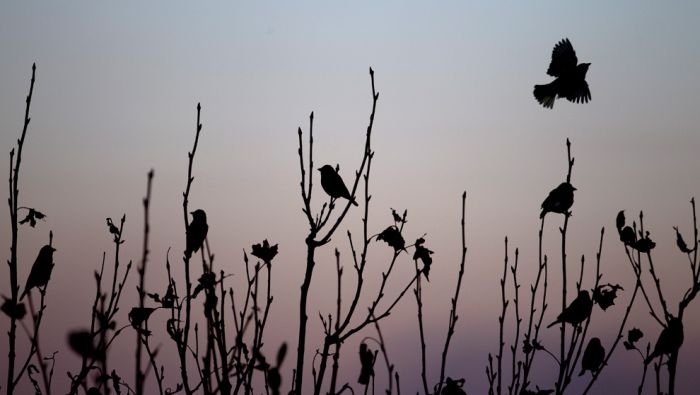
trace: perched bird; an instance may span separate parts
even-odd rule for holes
[[[462,388],[466,379],[462,378],[454,381],[451,377],[447,377],[445,381],[445,385],[441,391],[441,395],[466,395],[466,392]]]
[[[341,177],[331,165],[325,165],[318,169],[321,173],[321,185],[325,192],[333,199],[342,198],[348,199],[353,205],[358,206],[358,204],[351,195]]]
[[[676,352],[681,346],[684,340],[683,325],[681,319],[672,316],[668,322],[668,326],[661,331],[653,351],[645,361],[645,364],[649,364],[653,359],[659,356]]]
[[[188,259],[193,253],[198,251],[202,246],[208,232],[208,228],[206,214],[203,210],[198,209],[190,213],[192,214],[192,222],[187,226],[186,241],[186,249],[185,254]]]
[[[374,361],[375,355],[364,342],[360,344],[359,353],[360,360],[361,364],[361,371],[360,375],[358,379],[358,383],[366,385],[370,382],[370,378],[374,375]]]
[[[636,241],[636,235],[633,229],[629,226],[626,226],[620,230],[619,233],[620,239],[625,245],[630,246],[634,245]]]
[[[549,325],[548,328],[560,323],[569,323],[575,326],[579,324],[589,317],[591,313],[593,304],[588,291],[582,289],[579,293],[576,299],[559,314],[556,320]]]
[[[566,214],[573,204],[574,200],[574,193],[577,189],[567,182],[563,182],[559,186],[552,190],[543,202],[541,206],[542,209],[540,218],[544,218],[547,212]]]
[[[576,54],[570,41],[566,38],[555,45],[552,54],[552,59],[546,74],[557,78],[550,83],[545,85],[535,85],[533,93],[537,101],[546,108],[553,108],[554,102],[557,97],[564,98],[572,102],[579,103],[587,103],[591,98],[591,94],[587,83],[585,79],[590,63],[584,63],[578,64]]]
[[[24,291],[20,298],[20,301],[33,288],[46,286],[49,281],[54,266],[53,259],[53,254],[55,250],[51,245],[46,245],[41,248],[28,276]]]
[[[605,350],[601,343],[600,339],[594,336],[589,342],[585,350],[583,355],[581,364],[582,368],[578,376],[582,376],[587,369],[593,373],[597,372],[601,367],[604,361],[605,355]]]

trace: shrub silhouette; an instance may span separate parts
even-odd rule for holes
[[[138,304],[123,307],[122,296],[130,288],[132,261],[124,264],[121,254],[126,216],[106,219],[106,236],[112,240],[113,251],[104,254],[99,270],[95,271],[95,291],[89,318],[66,334],[66,347],[79,356],[80,365],[69,370],[70,386],[59,390],[71,394],[148,394],[146,383],[152,373],[159,394],[303,394],[375,392],[375,377],[384,373],[376,363],[383,362],[388,372],[386,394],[401,394],[400,375],[387,354],[387,340],[380,326],[411,289],[415,298],[420,350],[421,388],[407,391],[447,395],[466,394],[478,374],[462,371],[459,378],[446,376],[449,351],[458,328],[458,305],[467,265],[466,192],[461,195],[461,249],[440,362],[427,360],[423,312],[423,287],[430,287],[430,270],[451,270],[447,267],[434,268],[430,240],[425,234],[409,236],[409,212],[385,207],[382,227],[369,227],[371,169],[374,155],[371,139],[379,95],[375,88],[374,71],[370,68],[372,104],[360,163],[352,178],[341,179],[338,166],[326,165],[320,168],[320,182],[325,194],[319,212],[313,211],[314,162],[313,113],[309,114],[308,145],[303,144],[304,133],[298,128],[301,198],[308,227],[303,281],[300,288],[296,358],[289,355],[287,343],[268,345],[277,350],[274,361],[267,360],[263,348],[273,295],[272,279],[275,257],[286,249],[264,238],[243,253],[245,287],[235,290],[225,282],[233,274],[216,268],[207,237],[206,207],[190,211],[189,201],[194,185],[193,166],[202,129],[200,104],[196,108],[196,125],[193,146],[188,155],[187,176],[182,198],[185,250],[181,252],[185,283],[178,283],[171,272],[170,254],[165,262],[168,285],[162,290],[147,289],[145,279],[149,267],[150,211],[153,170],[147,173],[141,260],[136,268]],[[639,221],[628,225],[622,210],[616,218],[617,232],[633,272],[633,287],[603,282],[601,258],[605,229],[601,229],[593,278],[584,278],[585,258],[581,258],[575,290],[568,290],[567,229],[575,206],[573,196],[571,142],[566,139],[567,167],[566,179],[548,194],[541,206],[537,272],[526,301],[521,293],[519,248],[515,249],[512,265],[510,241],[505,237],[497,351],[487,356],[486,373],[490,394],[571,394],[574,379],[583,384],[583,394],[590,392],[622,339],[624,348],[640,353],[642,373],[637,393],[643,392],[649,365],[654,367],[657,393],[661,391],[661,370],[666,367],[666,393],[675,394],[678,357],[683,345],[685,311],[700,291],[700,266],[698,262],[698,233],[694,199],[690,199],[694,234],[690,243],[675,226],[676,246],[688,259],[692,283],[674,310],[668,303],[651,255],[656,245],[639,214]],[[4,295],[2,311],[9,321],[7,370],[3,390],[8,394],[19,393],[18,385],[26,380],[39,395],[54,392],[55,353],[43,354],[40,337],[52,270],[69,270],[53,263],[53,234],[50,230],[47,244],[40,248],[20,296],[17,245],[21,226],[41,227],[48,216],[40,209],[19,205],[20,173],[36,71],[33,65],[23,127],[17,146],[10,152],[9,203],[12,235],[9,265],[9,297]],[[327,246],[352,210],[360,210],[363,221],[359,239],[347,230],[347,244],[353,277],[350,302],[342,299],[347,266],[341,262],[341,242],[335,246],[336,299],[333,313],[318,312],[323,330],[322,339],[308,339],[308,311],[314,309],[308,301],[319,249]],[[561,297],[547,286],[553,261],[542,248],[546,221],[560,223]],[[126,331],[135,331],[133,379],[111,363],[110,351],[116,339]],[[640,293],[651,317],[661,327],[658,334],[646,335],[636,328],[627,328],[630,311]],[[342,383],[339,355],[347,339],[363,335],[357,354],[361,370],[343,375],[358,380]],[[391,259],[385,263],[378,288],[370,291],[365,283],[369,249],[391,249]],[[616,314],[616,299],[621,292],[631,293],[615,334],[588,333],[591,321]],[[535,384],[536,354],[553,358],[558,368]],[[28,354],[17,355],[18,325],[25,329]],[[402,269],[411,274],[394,295],[386,294]],[[159,352],[161,346],[172,346],[177,352],[177,362],[161,360]],[[559,331],[559,340],[550,345],[542,334],[551,327]],[[505,366],[506,332],[512,330],[512,342],[509,346],[511,367]],[[153,334],[167,335],[172,344],[153,346]],[[558,317],[548,327],[541,327],[548,307]],[[165,317],[165,325],[148,324],[153,316]],[[307,367],[308,351],[315,347],[312,368]],[[506,328],[507,314],[514,315],[514,327]],[[201,302],[201,317],[192,306]],[[413,266],[396,264],[412,258]],[[371,294],[365,307],[360,296]],[[201,259],[201,271],[192,264]],[[549,307],[556,298],[561,307]]]

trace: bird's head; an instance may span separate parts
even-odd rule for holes
[[[325,174],[335,173],[335,171],[333,167],[329,165],[325,165],[317,170],[320,171],[322,175]]]
[[[49,245],[46,245],[41,248],[40,254],[51,255],[53,255],[53,252],[57,250],[56,249]]]
[[[586,290],[581,290],[578,297],[585,300],[590,300],[590,296],[588,291]]]
[[[598,337],[595,337],[591,338],[590,342],[592,345],[596,345],[600,346],[601,344],[601,342],[599,338]]]
[[[591,64],[592,63],[582,63],[578,65],[578,67],[581,71],[583,74],[583,76],[585,76]]]
[[[191,212],[194,221],[195,220],[202,220],[206,221],[206,214],[203,209],[198,209],[196,210]]]
[[[567,182],[563,182],[565,183],[561,183],[559,187],[561,190],[568,191],[572,192],[578,190],[574,186]]]

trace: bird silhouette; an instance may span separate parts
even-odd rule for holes
[[[333,199],[344,198],[350,201],[353,205],[358,206],[358,204],[351,195],[343,180],[333,167],[329,165],[325,165],[318,169],[321,174],[321,185],[324,191]]]
[[[192,254],[200,249],[208,233],[208,227],[206,214],[203,209],[198,209],[190,213],[192,214],[192,222],[187,226],[186,241],[186,249],[185,254],[188,259]]]
[[[589,317],[591,313],[593,304],[588,291],[582,289],[579,293],[576,299],[560,313],[555,321],[550,324],[547,328],[551,327],[559,323],[569,323],[575,326],[579,324]]]
[[[547,197],[543,202],[541,206],[542,210],[540,216],[542,219],[549,212],[564,214],[566,214],[573,204],[574,200],[574,193],[577,189],[567,182],[563,182],[549,193]]]
[[[445,385],[442,389],[440,395],[466,395],[466,392],[462,388],[466,379],[453,380],[451,377],[447,377],[445,381]]]
[[[578,376],[581,376],[588,370],[594,373],[598,371],[601,367],[604,361],[605,355],[605,350],[601,343],[600,339],[596,337],[591,338],[585,350],[583,355],[581,364],[582,368]]]
[[[373,367],[375,354],[369,348],[365,343],[360,343],[359,354],[361,365],[361,371],[360,375],[358,379],[358,383],[366,385],[370,382],[370,378],[374,375],[374,371]]]
[[[645,364],[649,364],[653,359],[659,356],[676,352],[681,346],[684,340],[683,325],[681,320],[676,317],[671,317],[668,322],[668,324],[661,332],[655,345],[653,352],[649,355],[645,361]]]
[[[46,245],[41,248],[37,257],[32,267],[26,283],[25,288],[20,300],[24,298],[32,288],[46,286],[49,281],[54,266],[53,259],[53,254],[55,250],[51,245]]]
[[[566,99],[572,102],[579,103],[587,103],[591,98],[591,94],[587,83],[585,79],[590,63],[584,63],[578,64],[578,59],[571,43],[567,37],[555,45],[552,54],[552,59],[546,74],[557,78],[550,83],[545,85],[535,85],[533,93],[537,101],[546,108],[552,108],[557,97]]]

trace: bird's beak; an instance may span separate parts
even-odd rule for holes
[[[194,213],[194,212],[193,210],[192,212],[189,213],[193,215]]]
[[[572,190],[575,191],[578,189],[572,186]]]
[[[52,251],[55,251],[53,252],[57,251],[55,248],[51,247]]]
[[[319,171],[321,171],[321,168],[316,169]]]

